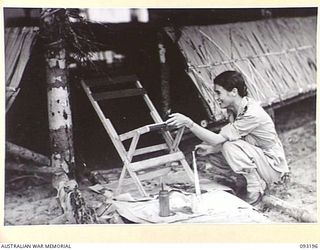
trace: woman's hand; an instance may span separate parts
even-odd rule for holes
[[[188,117],[179,113],[175,113],[170,115],[169,114],[169,119],[165,123],[169,126],[167,127],[180,128],[184,126],[185,126],[189,128],[191,132],[201,140],[206,143],[213,146],[224,143],[226,140],[222,135],[218,134],[215,133],[207,129],[200,126],[195,123]]]
[[[219,146],[214,146],[204,143],[197,145],[195,147],[196,154],[199,156],[208,156],[206,155],[211,154],[219,152],[220,148]]]
[[[177,128],[179,128],[185,126],[189,128],[193,127],[194,123],[190,118],[182,114],[178,113],[174,113],[169,115],[169,119],[166,122],[167,125],[170,126]]]

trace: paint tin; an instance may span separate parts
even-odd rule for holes
[[[166,217],[170,215],[169,197],[169,192],[166,190],[161,190],[159,193],[159,216],[162,217]]]

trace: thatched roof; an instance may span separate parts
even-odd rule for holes
[[[6,111],[10,108],[20,90],[19,85],[24,72],[25,68],[30,57],[32,48],[35,42],[36,36],[38,32],[38,28],[34,27],[14,27],[10,28],[5,28],[5,73],[6,95]]]
[[[177,33],[171,28],[165,29],[174,42],[176,41],[188,65],[187,72],[197,87],[200,93],[208,105],[216,121],[224,118],[224,114],[219,107],[213,97],[213,90],[212,79],[220,73],[226,70],[239,70],[246,78],[250,95],[260,102],[264,106],[270,105],[316,89],[316,17],[304,17],[302,18],[283,18],[258,21],[206,26],[190,26],[180,28],[181,36],[177,37]]]

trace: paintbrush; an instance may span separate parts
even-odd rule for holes
[[[200,188],[199,179],[198,173],[196,159],[195,152],[193,149],[192,153],[193,161],[194,175],[195,191],[197,196],[199,197],[201,196],[201,192]]]

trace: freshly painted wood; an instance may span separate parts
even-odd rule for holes
[[[141,195],[146,196],[148,195],[143,187],[140,178],[136,172],[141,170],[159,167],[159,168],[153,170],[159,170],[163,164],[167,166],[173,162],[180,162],[183,166],[192,182],[193,180],[192,172],[187,162],[186,162],[184,154],[178,148],[184,131],[184,127],[178,130],[174,139],[171,134],[167,129],[167,126],[160,116],[146,92],[142,94],[144,100],[150,111],[150,114],[155,123],[144,126],[127,132],[120,135],[117,133],[109,118],[106,117],[99,104],[96,97],[95,99],[90,87],[86,84],[86,80],[82,80],[81,84],[84,90],[100,119],[102,123],[113,143],[123,163],[123,167],[119,178],[119,182],[115,194],[120,194],[125,178],[128,173],[136,185]],[[164,144],[155,145],[137,149],[138,144],[141,136],[152,131],[160,131],[166,143]],[[145,154],[153,152],[165,150],[166,149],[165,155],[154,157],[150,157],[144,160],[132,162],[133,156]],[[131,139],[131,143],[128,152],[122,142]],[[143,89],[141,84],[138,80],[134,83],[139,91]],[[121,91],[123,94],[126,90]],[[150,176],[154,176],[151,173]]]
[[[150,168],[158,166],[171,162],[177,161],[177,162],[185,158],[185,157],[181,151],[179,152],[178,152],[166,155],[153,158],[145,160],[139,162],[135,162],[130,164],[130,168],[134,171],[139,171],[148,168]]]

